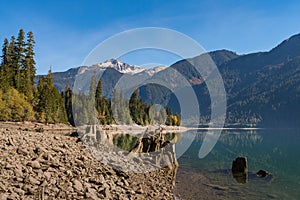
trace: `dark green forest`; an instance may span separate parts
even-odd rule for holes
[[[113,124],[117,122],[113,119],[112,105],[112,101],[102,95],[102,80],[97,80],[96,76],[92,76],[89,92],[89,94],[73,94],[72,90],[67,83],[64,91],[60,92],[54,85],[51,67],[47,75],[39,77],[37,83],[35,82],[36,78],[36,68],[34,46],[35,48],[35,40],[32,32],[25,33],[21,28],[17,37],[13,36],[9,39],[5,39],[3,43],[2,50],[0,70],[0,121],[34,121],[44,123],[68,123],[72,125],[76,125],[87,124]],[[129,100],[124,100],[122,92],[114,91],[113,98],[117,98],[117,102],[126,102],[129,109],[123,110],[124,105],[115,105],[113,108],[121,120],[127,124],[135,123],[141,125],[147,125],[162,122],[156,119],[160,115],[158,110],[151,119],[149,115],[150,104],[146,104],[142,100],[138,98],[138,90],[137,88]],[[167,108],[165,125],[180,125],[180,120],[178,115],[173,115],[171,110]],[[76,109],[73,116],[73,107],[77,108]],[[71,101],[75,98],[75,102]]]

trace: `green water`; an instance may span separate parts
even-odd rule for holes
[[[225,199],[300,199],[300,130],[269,130],[247,131],[223,131],[217,143],[211,152],[203,159],[198,159],[198,153],[206,132],[190,133],[187,132],[182,134],[195,134],[195,140],[186,152],[178,159],[179,163],[179,171],[191,171],[205,175],[209,180],[211,184],[216,184],[227,188],[222,194]],[[248,160],[249,176],[246,184],[242,184],[237,182],[233,177],[230,170],[233,161],[237,156],[246,156]],[[260,169],[269,171],[272,175],[266,178],[259,178],[254,175]],[[201,188],[202,183],[197,183]],[[193,187],[195,191],[197,187]]]

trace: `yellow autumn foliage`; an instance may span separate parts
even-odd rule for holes
[[[16,89],[12,88],[9,88],[4,94],[1,90],[0,93],[0,120],[3,121],[27,121],[34,120],[34,112],[32,106],[26,100],[26,98],[24,94],[19,93]]]

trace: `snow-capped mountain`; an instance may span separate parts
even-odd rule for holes
[[[152,76],[157,73],[161,71],[166,69],[168,67],[166,66],[159,66],[155,67],[151,69],[147,69],[142,72],[144,72],[148,74],[150,76]]]
[[[87,66],[81,67],[78,73],[81,74],[87,71],[104,70],[105,70],[108,68],[112,68],[122,73],[128,74],[132,74],[131,75],[139,73],[145,70],[145,69],[135,65],[130,65],[126,63],[120,61],[116,59],[111,59],[104,62],[92,65],[93,66]]]

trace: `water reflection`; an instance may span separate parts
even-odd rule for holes
[[[204,159],[199,159],[198,154],[199,149],[202,145],[205,132],[200,132],[196,135],[195,140],[189,149],[183,156],[179,158],[179,168],[177,174],[176,192],[186,199],[206,199],[215,199],[298,199],[300,194],[299,190],[300,176],[299,170],[300,162],[298,158],[300,154],[299,146],[300,134],[299,130],[257,130],[253,131],[237,130],[222,131],[223,132],[216,145],[212,151]],[[238,156],[244,156],[248,158],[248,172],[240,175],[236,175],[231,172],[232,161]]]
[[[132,128],[121,130],[123,131],[115,130],[104,130],[99,126],[83,126],[78,131],[82,141],[89,147],[93,155],[104,164],[109,165],[115,169],[127,172],[143,173],[163,168],[168,168],[175,178],[178,163],[175,152],[175,144],[181,136],[181,133],[168,133],[160,127],[152,130],[132,130]]]

